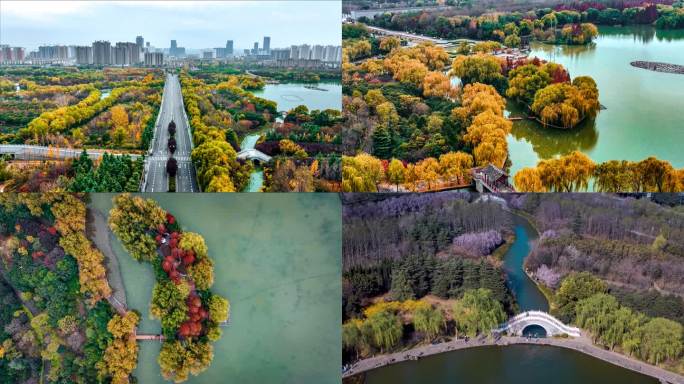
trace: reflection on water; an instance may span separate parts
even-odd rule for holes
[[[535,42],[529,44],[533,51],[542,52],[546,54],[554,62],[553,58],[557,55],[561,55],[575,59],[584,54],[590,53],[596,50],[596,43],[593,43],[585,45],[558,45]]]
[[[315,89],[307,88],[311,84],[293,83],[266,84],[263,90],[253,91],[254,95],[276,102],[278,111],[288,111],[300,105],[306,105],[311,110],[319,110],[332,109],[341,110],[342,87],[340,82],[322,82],[315,85],[316,88],[325,89],[325,91]]]
[[[520,141],[525,141],[531,145],[534,151],[540,159],[547,159],[568,154],[577,149],[587,152],[594,148],[598,140],[598,133],[596,129],[596,123],[595,119],[587,119],[573,129],[565,130],[550,128],[545,128],[535,121],[531,120],[526,120],[516,121],[513,127],[511,134],[514,139]],[[507,108],[510,112],[510,116],[525,116],[524,112],[521,107],[513,102],[509,102]]]
[[[524,337],[539,338],[543,338],[547,336],[546,330],[541,326],[533,324],[524,328],[522,333]]]
[[[531,57],[557,62],[567,68],[572,77],[591,76],[596,81],[599,91],[599,102],[607,108],[600,111],[595,119],[586,121],[571,130],[544,129],[541,125],[527,120],[516,121],[508,140],[512,174],[525,167],[535,166],[539,160],[566,154],[576,150],[584,152],[598,163],[615,159],[637,161],[653,156],[670,162],[677,168],[684,167],[684,159],[681,155],[681,144],[684,140],[684,132],[679,111],[684,110],[684,101],[682,94],[684,75],[654,72],[632,67],[629,62],[637,60],[684,63],[684,30],[657,31],[652,26],[635,27],[600,27],[599,36],[592,45],[584,46],[570,46],[533,43]],[[508,104],[511,115],[520,115],[519,107]]]
[[[573,350],[539,345],[513,345],[504,347],[481,347],[443,353],[372,370],[367,373],[365,384],[412,384],[416,383],[445,384],[537,384],[541,383],[568,384],[588,383],[657,384],[658,380],[602,361]]]

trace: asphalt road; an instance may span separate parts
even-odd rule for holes
[[[191,160],[192,143],[189,131],[189,124],[184,113],[180,83],[177,75],[169,74],[166,79],[164,89],[164,97],[160,112],[159,124],[157,125],[152,152],[147,159],[149,167],[145,192],[168,192],[168,176],[166,172],[166,163],[170,155],[167,146],[169,136],[167,128],[172,119],[176,124],[176,135],[177,148],[173,156],[178,162],[178,170],[176,180],[176,192],[199,192],[195,170]]]

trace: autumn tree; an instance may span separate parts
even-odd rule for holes
[[[128,194],[122,194],[114,197],[114,206],[110,212],[109,225],[112,230],[121,241],[125,249],[137,260],[152,260],[157,257],[157,245],[154,238],[145,230],[151,228],[156,228],[165,222],[166,218],[166,212],[162,209],[151,199],[146,200],[139,197],[134,197]]]
[[[459,56],[453,61],[450,75],[459,77],[464,85],[475,83],[481,83],[491,85],[500,91],[505,88],[506,79],[502,74],[502,64],[500,60],[492,56],[486,55],[478,54],[470,56]]]
[[[451,79],[447,76],[440,72],[430,72],[424,77],[422,86],[424,97],[453,98],[456,94],[456,89],[451,84]]]
[[[381,38],[379,46],[380,50],[386,53],[388,53],[397,48],[401,46],[401,40],[398,38],[394,36],[387,36],[389,37]]]
[[[468,290],[464,293],[462,298],[455,303],[453,307],[453,316],[456,323],[457,330],[463,334],[472,337],[482,333],[487,333],[505,321],[506,316],[501,303],[494,298],[490,290],[484,288],[480,288],[476,290]]]
[[[368,154],[363,153],[353,157],[342,156],[342,170],[343,176],[342,181],[343,191],[348,192],[377,192],[379,184],[384,177],[384,169],[381,161]]]
[[[546,188],[543,184],[537,168],[523,168],[514,175],[514,184],[517,191],[522,192],[546,192]]]
[[[161,373],[164,379],[179,383],[187,380],[191,374],[197,376],[208,368],[213,358],[213,348],[211,344],[205,343],[198,341],[195,342],[191,341],[182,342],[178,341],[166,341],[162,345],[158,360],[161,369]]]
[[[460,180],[467,181],[469,177],[471,168],[473,168],[474,162],[472,155],[460,151],[458,152],[451,152],[441,155],[439,159],[440,169],[441,174],[451,181],[455,179]]]
[[[588,156],[578,151],[574,151],[568,155],[555,159],[543,160],[538,164],[537,169],[544,188],[550,191],[563,192],[568,192],[583,191],[588,189],[589,182],[593,176],[595,164]]]
[[[396,186],[397,193],[399,190],[399,185],[405,181],[405,177],[406,169],[401,161],[397,159],[392,159],[389,164],[387,169],[386,174],[387,181]]]

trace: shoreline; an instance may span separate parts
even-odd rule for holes
[[[478,339],[471,339],[468,343],[463,339],[455,339],[443,343],[427,345],[400,352],[368,358],[354,363],[350,369],[343,373],[342,378],[347,378],[375,369],[407,361],[416,360],[428,356],[471,348],[496,346],[503,347],[510,345],[539,345],[571,349],[620,367],[655,378],[664,383],[684,384],[684,376],[621,354],[598,347],[585,337],[577,338],[549,338],[531,339],[519,337],[502,336],[498,341],[490,338]]]

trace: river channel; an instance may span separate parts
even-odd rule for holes
[[[203,235],[215,265],[215,283],[211,290],[229,299],[231,306],[231,322],[223,331],[223,336],[214,346],[214,359],[209,369],[197,377],[193,377],[186,383],[339,383],[340,346],[341,244],[340,202],[338,196],[329,194],[147,194],[176,216],[185,231],[193,231]],[[120,266],[129,308],[138,310],[143,316],[138,333],[159,333],[160,322],[149,318],[149,306],[154,280],[151,265],[136,262],[126,253],[117,239],[112,237],[111,242]],[[140,384],[163,384],[157,360],[160,342],[139,342],[140,350],[136,375]],[[90,194],[92,202],[90,206],[109,216],[112,194]]]
[[[625,160],[638,161],[652,156],[669,161],[677,168],[684,167],[684,158],[681,154],[681,144],[684,140],[681,112],[684,108],[684,75],[655,72],[633,67],[629,63],[638,60],[684,64],[684,30],[662,31],[646,26],[636,27],[601,27],[595,43],[585,46],[570,46],[533,43],[530,57],[537,57],[562,64],[568,69],[572,77],[587,75],[595,78],[599,91],[599,100],[606,109],[601,111],[595,120],[587,120],[572,130],[558,130],[547,128],[528,120],[516,121],[508,140],[510,157],[512,164],[510,174],[514,175],[521,168],[535,166],[539,160],[564,155],[576,150],[586,153],[596,162],[611,160]],[[519,107],[509,102],[508,110],[514,116],[523,114]]]
[[[400,384],[405,383],[456,384],[468,384],[472,383],[485,384],[539,384],[543,383],[566,384],[591,383],[649,384],[659,382],[652,378],[608,363],[573,350],[550,346],[534,345],[513,345],[502,347],[496,346],[471,348],[424,357],[416,361],[407,361],[372,370],[366,373],[365,384]],[[520,311],[537,310],[548,311],[549,305],[545,297],[524,271],[524,261],[531,251],[533,242],[538,238],[538,233],[526,218],[513,213],[515,240],[505,254],[503,267],[507,278],[507,284],[516,298]],[[527,336],[541,336],[543,329],[539,330],[529,326],[525,331]]]

